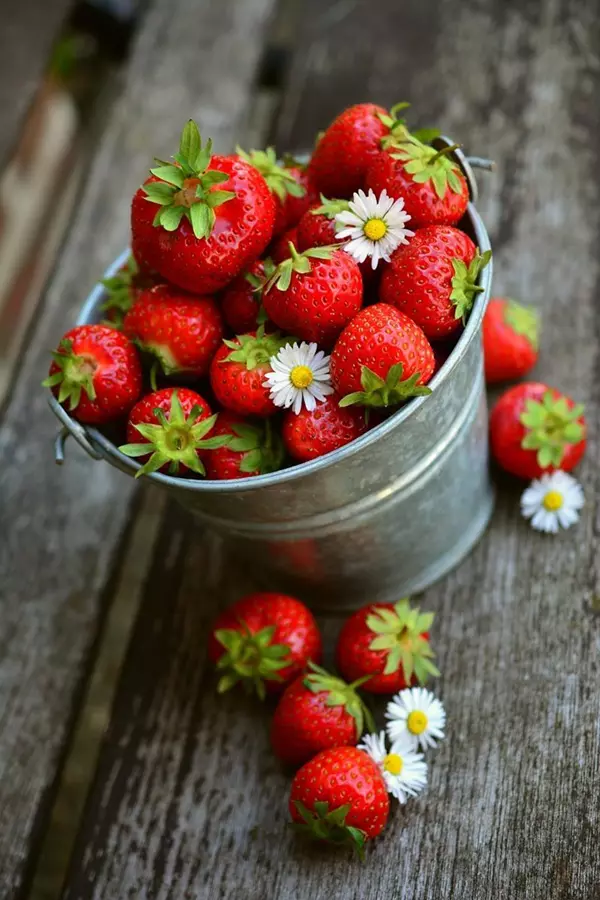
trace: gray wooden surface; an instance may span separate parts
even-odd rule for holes
[[[185,117],[196,116],[220,146],[229,147],[243,126],[263,32],[272,6],[271,0],[216,0],[203,4],[201,15],[195,0],[152,3],[135,44],[121,95],[90,149],[90,170],[66,244],[54,274],[11,399],[0,425],[0,898],[7,900],[17,895],[27,875],[27,860],[41,840],[65,743],[83,689],[106,600],[110,599],[111,575],[128,517],[133,484],[106,466],[96,466],[73,445],[68,448],[68,463],[62,471],[53,465],[52,441],[57,428],[39,385],[48,366],[48,352],[73,319],[79,305],[106,265],[127,242],[130,198],[148,166],[152,152],[171,153]]]
[[[495,157],[497,174],[484,180],[481,205],[495,245],[496,289],[535,303],[544,314],[543,353],[536,374],[588,403],[590,449],[580,473],[589,500],[579,527],[554,539],[533,533],[519,517],[517,487],[500,478],[498,507],[488,534],[464,564],[422,598],[423,607],[438,611],[434,635],[442,676],[438,688],[449,712],[448,740],[433,758],[428,793],[393,814],[387,833],[370,849],[365,866],[296,845],[285,829],[288,779],[270,756],[267,740],[268,713],[235,697],[217,699],[205,655],[207,627],[216,608],[245,586],[219,566],[218,553],[188,516],[169,506],[154,558],[64,895],[65,900],[177,900],[244,897],[253,900],[356,898],[363,900],[479,900],[489,897],[511,900],[596,900],[600,894],[598,799],[600,788],[598,649],[600,641],[598,566],[595,544],[598,527],[598,249],[600,230],[596,157],[600,138],[598,28],[593,0],[507,3],[496,0],[381,2],[304,0],[294,59],[276,131],[280,149],[311,145],[314,134],[345,104],[369,98],[384,103],[410,98],[423,124],[439,123],[473,152]],[[330,646],[340,623],[329,617],[321,620]]]

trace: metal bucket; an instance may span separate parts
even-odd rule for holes
[[[155,473],[147,477],[167,490],[208,525],[226,537],[234,554],[268,586],[298,593],[321,608],[348,608],[369,601],[394,599],[424,589],[459,563],[484,531],[493,509],[493,492],[488,468],[487,411],[482,362],[481,323],[490,292],[492,271],[491,263],[481,274],[481,287],[466,327],[445,363],[431,381],[432,395],[411,400],[393,416],[357,440],[327,456],[268,475],[231,481],[191,480]],[[63,426],[56,442],[56,460],[62,463],[65,437],[70,433],[94,459],[103,459],[132,476],[140,464],[120,453],[115,445],[95,428],[78,424],[51,396],[49,403]],[[490,248],[488,234],[472,202],[461,226],[471,235],[482,252]],[[100,321],[104,289],[98,284],[83,306],[77,325]],[[468,176],[473,198],[477,189],[462,154],[457,154]],[[126,251],[107,271],[105,278],[115,273],[128,256]]]

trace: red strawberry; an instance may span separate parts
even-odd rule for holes
[[[410,227],[416,229],[431,225],[454,225],[461,219],[467,208],[469,193],[466,179],[459,166],[450,156],[456,145],[438,150],[405,131],[400,141],[383,141],[387,148],[374,157],[365,178],[365,187],[372,190],[378,195],[385,189],[390,197],[404,199],[406,212],[411,216]]]
[[[364,684],[364,690],[374,693],[393,693],[418,682],[424,684],[430,674],[436,676],[440,673],[432,662],[433,654],[428,639],[428,632],[434,618],[434,613],[421,614],[419,608],[411,608],[407,598],[394,603],[370,604],[358,610],[346,620],[339,635],[336,651],[336,664],[346,679],[353,680],[369,677]]]
[[[525,479],[539,478],[541,474],[558,469],[569,471],[579,463],[584,454],[586,445],[586,423],[583,414],[584,407],[544,384],[531,382],[517,385],[506,391],[495,404],[490,417],[490,436],[492,453],[500,466],[510,473]]]
[[[346,109],[335,119],[321,136],[313,152],[308,168],[309,175],[317,190],[331,197],[349,198],[358,189],[363,188],[368,168],[381,149],[381,140],[400,129],[404,133],[403,120],[396,118],[396,113],[409,104],[399,103],[388,113],[385,109],[372,103],[362,103]]]
[[[297,245],[297,227],[295,226],[286,231],[276,240],[272,243],[270,250],[270,256],[275,263],[279,264],[290,257],[289,243]]]
[[[311,203],[317,198],[304,167],[295,160],[285,160],[278,162],[274,148],[269,146],[266,150],[252,150],[248,153],[237,147],[237,152],[240,157],[255,168],[264,178],[275,199],[276,213],[274,232],[275,236],[294,226]]]
[[[115,419],[127,413],[139,397],[142,389],[142,371],[137,351],[125,335],[108,326],[95,324],[74,327],[63,336],[56,351],[52,353],[53,361],[43,385],[51,388],[60,403],[79,421],[91,424],[101,424]]]
[[[331,245],[340,242],[336,240],[336,231],[340,228],[336,226],[335,217],[338,212],[346,211],[350,208],[347,200],[329,200],[321,195],[321,202],[313,205],[303,215],[298,224],[297,233],[297,247],[303,252],[314,247]],[[377,269],[373,269],[369,257],[363,262],[358,264],[365,287],[371,285],[378,273]]]
[[[337,747],[320,752],[297,771],[292,782],[289,803],[289,811],[296,828],[302,835],[311,839],[336,845],[350,846],[362,859],[364,852],[364,842],[380,834],[387,822],[389,814],[389,798],[385,782],[377,765],[367,753],[354,747]]]
[[[344,327],[360,309],[363,296],[362,279],[356,261],[343,251],[332,247],[314,248],[299,254],[294,246],[290,244],[290,258],[281,263],[265,287],[263,295],[263,304],[270,319],[282,330],[295,334],[302,340],[330,346]]]
[[[223,446],[230,438],[223,436],[213,436],[212,430],[216,419],[206,401],[194,391],[182,387],[162,389],[147,395],[134,406],[130,413],[127,425],[127,443],[118,449],[127,456],[138,458],[144,464],[136,474],[136,478],[144,474],[149,474],[158,470],[173,475],[185,473],[189,470],[200,475],[205,475],[204,461],[206,451]]]
[[[489,302],[483,321],[483,338],[485,373],[487,383],[491,384],[504,381],[515,380],[526,374],[536,364],[538,352],[539,316],[534,310],[511,299],[493,298]]]
[[[419,327],[407,316],[387,304],[379,303],[361,310],[341,333],[333,349],[330,366],[333,386],[342,398],[340,405],[346,406],[355,404],[376,407],[386,407],[395,405],[410,397],[428,394],[431,390],[423,386],[431,379],[435,366],[435,357],[429,342]]]
[[[271,743],[275,755],[286,764],[295,767],[301,765],[326,748],[356,744],[361,737],[365,721],[370,732],[375,727],[370,713],[355,690],[358,685],[350,685],[313,664],[309,665],[310,673],[300,676],[288,686],[280,699],[272,720]]]
[[[231,439],[228,444],[207,454],[206,463],[207,477],[215,480],[243,478],[278,471],[282,466],[284,457],[283,447],[278,434],[274,432],[268,420],[254,424],[238,415],[228,412],[220,412],[212,435],[229,435]]]
[[[297,415],[292,410],[285,412],[282,429],[282,436],[287,451],[291,457],[300,462],[305,462],[334,451],[362,435],[368,428],[363,410],[339,407],[340,396],[334,394],[329,396],[322,402],[317,404],[312,413],[304,406]]]
[[[263,325],[257,331],[225,341],[214,357],[210,369],[210,380],[213,391],[220,404],[226,409],[244,416],[253,415],[264,417],[275,413],[278,409],[270,398],[270,387],[264,385],[266,374],[271,371],[270,360],[290,339],[281,337],[279,333],[265,334]]]
[[[271,259],[256,260],[245,273],[238,276],[226,289],[222,296],[222,309],[225,320],[235,334],[243,334],[255,330],[257,326],[266,322],[267,317],[262,306],[262,294],[265,281],[272,275],[275,267]]]
[[[131,253],[128,259],[115,275],[104,279],[100,282],[106,290],[107,296],[100,308],[106,313],[110,323],[117,327],[122,327],[124,317],[139,295],[142,289],[148,288],[156,283],[156,278],[141,269]]]
[[[222,342],[224,332],[221,313],[212,297],[194,296],[170,285],[158,285],[148,290],[142,291],[124,319],[123,330],[143,350],[154,355],[166,375],[188,373],[196,378],[207,374],[212,358]]]
[[[262,698],[268,693],[279,693],[304,670],[310,661],[319,661],[321,656],[321,639],[317,624],[312,614],[305,605],[295,598],[283,594],[262,592],[248,595],[236,602],[217,617],[210,635],[208,651],[209,657],[221,674],[217,690],[222,693],[240,682],[249,690],[253,690]]]
[[[179,151],[173,164],[161,162],[151,170],[151,176],[134,196],[132,206],[132,245],[135,256],[175,285],[198,294],[210,294],[222,288],[263,252],[271,239],[275,217],[275,203],[266,182],[256,169],[236,156],[211,156],[211,141],[203,148],[197,126],[190,120],[183,130]]]
[[[480,255],[470,238],[461,231],[450,226],[431,226],[419,230],[406,246],[401,246],[393,253],[390,263],[384,270],[379,288],[380,301],[394,306],[414,320],[430,340],[443,338],[460,329],[477,293],[484,289],[476,284],[480,273],[492,257],[490,250]]]

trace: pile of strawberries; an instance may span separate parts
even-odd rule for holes
[[[276,156],[274,150],[213,154],[210,140],[203,144],[197,126],[191,121],[184,127],[178,151],[170,161],[158,160],[133,198],[131,213],[131,258],[118,274],[105,280],[104,323],[72,328],[60,341],[45,383],[78,421],[101,426],[114,422],[125,440],[120,450],[141,463],[138,474],[160,471],[173,475],[226,479],[256,476],[320,457],[358,438],[409,398],[430,392],[427,384],[459,336],[478,290],[478,275],[489,259],[460,227],[469,199],[467,181],[451,154],[455,147],[434,147],[438,131],[409,131],[398,104],[391,112],[368,102],[344,110],[321,136],[307,165]]]
[[[389,793],[403,803],[426,785],[427,767],[420,749],[433,748],[442,737],[446,717],[442,706],[426,689],[409,687],[426,681],[429,676],[437,676],[428,632],[435,617],[410,606],[409,600],[368,605],[351,614],[339,633],[335,656],[340,677],[321,668],[322,640],[316,621],[308,608],[294,597],[272,593],[254,593],[239,600],[218,616],[210,635],[208,653],[219,674],[218,691],[223,692],[239,684],[262,699],[267,695],[277,698],[271,726],[271,747],[280,761],[295,772],[290,790],[289,813],[297,830],[314,840],[351,847],[362,857],[364,842],[377,836],[386,825],[390,810]],[[388,750],[384,732],[374,733],[373,716],[358,690],[374,694],[397,694],[386,713],[391,744]]]

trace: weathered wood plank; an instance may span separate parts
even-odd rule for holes
[[[210,556],[192,523],[177,513],[164,524],[164,554],[155,561],[65,895],[66,900],[139,898],[157,900],[248,897],[252,900],[336,897],[479,900],[483,897],[594,900],[600,881],[598,806],[600,744],[597,652],[600,622],[594,612],[599,573],[595,555],[598,433],[598,243],[600,236],[595,158],[600,137],[598,42],[595,3],[548,0],[539,4],[508,4],[495,0],[386,3],[305,1],[296,59],[276,134],[281,148],[311,145],[313,136],[343,105],[368,98],[385,103],[409,97],[425,123],[438,122],[475,152],[488,153],[499,163],[496,176],[485,183],[482,204],[496,248],[496,290],[536,302],[545,314],[543,354],[536,374],[589,403],[590,449],[581,473],[589,501],[579,528],[553,540],[533,533],[518,515],[518,487],[501,479],[498,508],[487,536],[461,568],[423,596],[423,605],[439,612],[435,634],[442,677],[439,688],[450,715],[449,739],[432,759],[430,788],[421,799],[395,811],[387,834],[373,848],[364,867],[330,855],[301,849],[285,833],[287,780],[267,749],[267,714],[237,698],[217,699],[205,659],[206,627],[215,608],[233,593],[236,586],[204,568]],[[323,622],[329,640],[340,625],[331,617]]]
[[[149,152],[170,153],[183,123],[190,114],[198,118],[220,146],[229,147],[240,130],[252,88],[252,79],[261,45],[261,35],[272,5],[271,0],[222,0],[203,4],[201,13],[195,0],[177,0],[167,5],[156,1],[149,9],[134,48],[122,95],[88,151],[92,162],[66,245],[47,295],[0,432],[0,754],[0,896],[9,900],[22,883],[26,859],[45,819],[54,776],[98,622],[103,588],[124,528],[133,485],[105,465],[95,466],[72,446],[64,471],[53,467],[51,446],[56,428],[39,383],[47,366],[48,349],[56,343],[99,273],[127,242],[129,198],[149,164]]]

